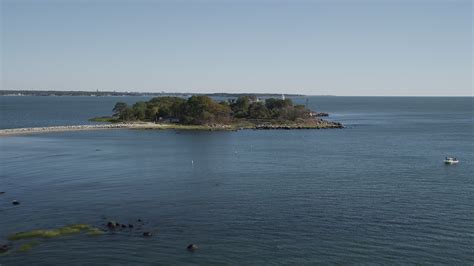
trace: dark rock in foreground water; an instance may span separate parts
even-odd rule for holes
[[[328,113],[322,112],[318,112],[320,113],[315,113],[315,115],[313,116],[320,117],[327,117],[330,115]]]
[[[190,244],[187,246],[187,250],[192,252],[198,249],[198,246],[194,244]]]
[[[11,249],[11,245],[7,244],[0,244],[0,253],[4,253],[10,250]]]
[[[16,200],[13,200],[12,203],[14,205],[20,205],[20,202]]]
[[[120,224],[114,221],[110,221],[107,223],[107,227],[110,229],[117,229],[115,228],[120,227]]]
[[[143,236],[146,237],[151,237],[152,235],[152,233],[150,232],[143,232]]]

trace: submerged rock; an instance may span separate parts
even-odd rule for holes
[[[16,200],[13,200],[12,203],[14,205],[20,205],[20,202]]]
[[[186,249],[189,251],[193,252],[197,250],[198,248],[198,246],[194,244],[189,244]]]
[[[323,112],[319,112],[321,113],[317,113],[313,116],[320,117],[328,117],[329,115],[330,114]]]
[[[150,232],[143,232],[143,236],[146,237],[151,237],[152,235],[152,233]]]
[[[107,223],[107,227],[110,229],[115,229],[121,226],[120,225],[120,224],[114,221],[110,221]]]
[[[0,244],[0,253],[4,253],[10,250],[11,249],[11,245],[7,244]]]

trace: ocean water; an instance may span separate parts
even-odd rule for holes
[[[125,102],[131,105],[137,101],[150,99],[152,97],[61,97],[9,96],[0,96],[0,129],[10,128],[51,126],[64,125],[93,124],[98,124],[93,122],[88,121],[88,119],[99,116],[108,116],[112,114],[112,110],[116,102]]]
[[[344,123],[347,128],[326,130],[289,130],[221,132],[186,132],[143,130],[111,130],[53,133],[0,138],[0,191],[7,192],[0,196],[0,243],[5,243],[8,234],[40,228],[53,228],[69,224],[84,223],[100,227],[109,220],[135,224],[134,230],[125,230],[96,237],[77,235],[39,241],[39,245],[26,252],[14,252],[0,257],[0,265],[82,265],[189,264],[212,265],[232,264],[247,265],[276,264],[474,264],[474,98],[309,97],[308,105],[315,110],[330,112],[330,119]],[[86,123],[89,117],[109,114],[117,99],[132,103],[139,98],[37,97],[0,97],[0,128]],[[459,165],[445,166],[442,161],[449,154],[460,159]],[[196,243],[200,249],[193,253],[186,251],[186,245]],[[141,237],[141,231],[152,231],[154,235],[148,238]],[[16,207],[10,204],[14,198],[22,203]],[[140,224],[137,219],[145,221],[141,229],[135,228]],[[297,102],[305,103],[306,98],[297,98]]]

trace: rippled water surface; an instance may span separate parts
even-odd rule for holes
[[[27,252],[14,252],[0,257],[1,265],[60,264],[261,264],[368,263],[474,264],[474,159],[473,98],[388,98],[366,97],[310,97],[308,105],[317,110],[330,112],[332,119],[343,122],[348,128],[329,130],[293,130],[218,132],[187,132],[140,130],[110,130],[56,133],[0,138],[0,191],[7,192],[0,196],[0,244],[12,233],[39,228],[53,228],[69,224],[84,223],[100,226],[109,219],[138,225],[137,218],[144,221],[143,229],[125,230],[96,237],[77,235],[39,241],[39,245]],[[68,124],[87,123],[87,118],[97,115],[108,115],[117,98],[3,97],[1,101],[1,128]],[[446,155],[458,156],[460,165],[446,166],[441,162]],[[201,248],[192,254],[185,249],[190,242]],[[154,235],[149,238],[141,237],[140,230],[152,231]],[[12,199],[18,199],[22,205],[12,206]],[[133,102],[138,99],[130,97],[117,99]],[[305,98],[295,100],[304,104]]]

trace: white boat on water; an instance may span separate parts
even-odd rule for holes
[[[459,160],[457,158],[447,157],[446,157],[444,161],[445,164],[455,164],[459,163]]]

